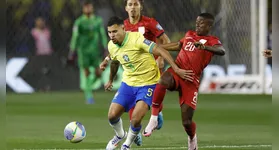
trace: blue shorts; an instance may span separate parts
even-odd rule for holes
[[[112,101],[112,103],[116,103],[121,105],[125,108],[125,112],[127,112],[136,105],[137,101],[141,100],[145,102],[149,107],[150,108],[152,101],[154,90],[156,86],[156,84],[152,85],[137,87],[130,86],[123,82],[122,82],[120,87],[114,97]]]

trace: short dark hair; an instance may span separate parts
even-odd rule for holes
[[[208,13],[202,13],[200,14],[199,15],[199,16],[205,18],[206,19],[210,19],[214,21],[215,19],[215,18],[212,14]]]
[[[114,24],[119,25],[123,25],[124,23],[123,19],[117,16],[114,16],[110,18],[107,25],[108,27],[114,25]]]
[[[215,24],[214,23],[215,18],[212,14],[208,13],[202,13],[200,14],[199,15],[199,16],[205,18],[203,19],[207,19],[211,20],[211,25]]]
[[[144,0],[137,0],[140,2],[141,6],[143,6],[144,2]],[[127,6],[127,1],[129,0],[124,0],[124,6]]]
[[[83,5],[83,6],[87,5],[91,5],[89,4],[93,5],[93,1],[91,0],[84,0]]]

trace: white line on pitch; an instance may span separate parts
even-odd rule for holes
[[[230,149],[235,148],[233,149],[250,148],[262,148],[266,147],[264,148],[272,147],[272,145],[207,145],[209,146],[203,145],[205,146],[201,146],[198,148],[203,148],[212,149],[217,148]],[[173,150],[177,149],[177,150],[181,149],[185,149],[188,147],[150,147],[148,148],[132,148],[135,150]],[[52,149],[12,149],[15,150],[105,150],[103,149],[65,149],[56,148]]]

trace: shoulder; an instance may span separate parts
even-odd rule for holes
[[[84,19],[83,15],[81,16],[80,16],[76,19],[74,23],[77,24],[78,24]]]
[[[196,35],[196,32],[193,30],[189,30],[185,33],[185,37],[186,35],[193,36],[191,35]]]
[[[218,40],[220,39],[216,36],[211,35],[210,34],[209,39],[214,40]]]
[[[127,32],[129,38],[136,39],[141,38],[139,37],[143,37],[143,35],[139,32]]]
[[[158,24],[157,20],[154,18],[149,17],[145,16],[142,16],[142,22],[149,24],[147,25],[156,26]]]
[[[129,19],[125,19],[124,22],[124,24],[125,26],[129,24]]]
[[[96,15],[95,18],[98,22],[102,22],[103,21],[102,17]]]
[[[108,48],[109,52],[111,52],[116,48],[117,48],[115,44],[110,40],[108,44]]]

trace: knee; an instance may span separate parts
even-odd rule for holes
[[[168,86],[169,83],[164,79],[162,77],[159,81],[159,84],[164,86]]]
[[[137,116],[132,116],[131,123],[132,126],[137,127],[141,125],[141,118]]]
[[[192,121],[191,119],[185,119],[187,120],[183,120],[182,123],[183,127],[186,128],[190,128],[191,127]]]
[[[109,111],[108,116],[108,120],[111,122],[115,122],[118,118],[119,120],[118,115],[116,111]]]

